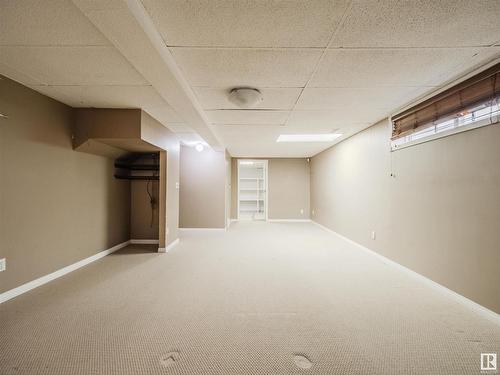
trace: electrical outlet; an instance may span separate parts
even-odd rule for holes
[[[376,238],[376,231],[372,231],[371,234],[372,241],[373,240],[377,239]]]
[[[301,215],[305,214],[304,213],[304,209],[301,209],[300,212]]]
[[[5,271],[6,269],[6,259],[4,258],[2,259],[0,259],[0,272]]]
[[[178,191],[179,187],[179,182],[176,182],[176,188]]]

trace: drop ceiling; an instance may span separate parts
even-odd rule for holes
[[[0,72],[71,106],[118,107],[140,107],[182,137],[194,141],[213,137],[234,156],[263,157],[306,157],[311,156],[388,116],[393,111],[441,87],[453,79],[500,56],[500,2],[496,0],[472,1],[453,0],[431,1],[334,1],[330,0],[262,1],[207,0],[189,1],[167,0],[137,0],[97,2],[91,0],[57,1],[18,0],[14,2],[2,2],[0,16]],[[139,23],[151,35],[157,35],[164,48],[158,55],[171,57],[175,65],[160,66],[157,59],[133,55],[144,43],[136,38]],[[241,110],[227,100],[229,89],[240,86],[251,86],[261,90],[264,100],[251,110]],[[278,144],[275,139],[281,134],[306,133],[321,133],[339,131],[344,135],[334,142]],[[160,84],[163,69],[176,72],[192,103],[190,109],[168,83]],[[144,11],[136,26],[131,16],[137,4]],[[128,31],[129,40],[119,40]]]
[[[182,114],[171,106],[158,91],[119,50],[82,12],[71,0],[17,0],[0,3],[0,73],[57,100],[74,107],[119,108],[141,108],[173,131],[178,134],[181,140],[198,141],[202,139],[184,120]],[[124,3],[117,1],[95,2],[100,6],[98,10],[107,9],[121,11]]]

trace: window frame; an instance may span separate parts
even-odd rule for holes
[[[465,113],[461,116],[457,116],[452,114],[448,117],[442,117],[434,121],[430,121],[426,123],[422,123],[411,133],[401,136],[394,136],[395,122],[405,116],[411,115],[412,111],[414,112],[438,102],[447,96],[452,95],[463,87],[467,88],[467,84],[478,82],[483,79],[488,79],[488,74],[499,76],[500,59],[496,59],[485,66],[467,74],[461,78],[448,83],[440,89],[402,108],[389,117],[391,129],[390,148],[391,152],[471,130],[491,125],[496,125],[500,124],[500,97],[498,96],[498,83],[493,82],[493,90],[497,94],[488,100],[479,101],[473,108],[464,107],[464,110],[470,113]],[[438,131],[439,126],[444,124],[452,120],[460,122],[460,120],[467,121],[467,116],[488,107],[491,113],[487,115],[484,114],[477,116],[485,118],[464,124],[456,124],[452,128],[445,130]],[[415,140],[411,138],[427,131],[431,134],[423,135]]]
[[[496,115],[489,118],[487,118],[451,129],[433,134],[426,137],[423,137],[420,139],[413,140],[400,145],[394,145],[395,140],[391,141],[391,152],[397,151],[405,148],[428,142],[460,133],[472,130],[483,127],[490,126],[500,125],[500,115]],[[433,129],[431,127],[426,129]]]

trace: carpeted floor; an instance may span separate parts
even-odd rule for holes
[[[228,232],[185,235],[178,246],[167,254],[150,253],[145,246],[131,246],[66,276],[0,305],[0,374],[9,374],[351,374],[480,374],[480,352],[500,352],[500,327],[398,270],[310,223],[249,223],[234,223]]]

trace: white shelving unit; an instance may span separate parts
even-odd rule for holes
[[[267,168],[268,164],[267,160],[256,160],[240,159],[238,162],[238,220],[267,220]]]

